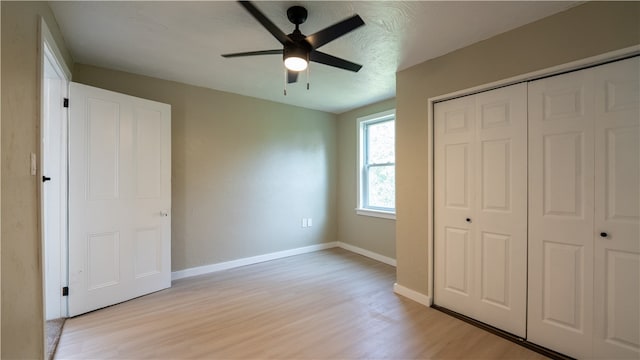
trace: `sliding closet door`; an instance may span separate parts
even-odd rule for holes
[[[594,298],[594,358],[640,358],[640,127],[640,57],[593,68],[595,79],[595,147],[595,185]]]
[[[435,104],[435,275],[435,303],[522,337],[526,335],[526,173],[526,84],[520,84]]]

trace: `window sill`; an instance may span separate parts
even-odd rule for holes
[[[395,212],[391,212],[376,210],[357,208],[356,209],[356,214],[360,215],[367,216],[382,218],[394,220],[396,219],[396,215]]]

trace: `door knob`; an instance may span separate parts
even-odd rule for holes
[[[600,235],[600,237],[605,238],[609,237],[608,236],[608,233],[604,232],[601,232]]]
[[[42,180],[43,182],[50,181],[51,179],[51,177],[43,176],[42,175]]]
[[[466,222],[471,223],[472,222],[471,218],[466,218]]]

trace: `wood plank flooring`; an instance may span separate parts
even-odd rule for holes
[[[265,358],[290,359],[464,359],[543,359],[541,355],[440,312],[423,306],[393,293],[392,286],[395,280],[395,268],[341,249],[331,249],[180,280],[174,282],[172,288],[67,320],[56,354],[55,359],[99,359],[106,358],[129,359],[261,359]]]

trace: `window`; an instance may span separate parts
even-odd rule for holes
[[[395,219],[395,109],[358,119],[359,141],[358,195],[357,213],[361,215],[367,215]]]

